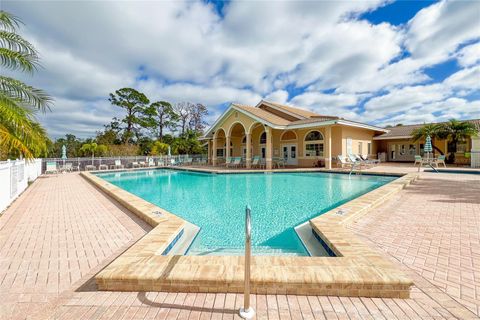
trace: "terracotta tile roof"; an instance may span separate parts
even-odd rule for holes
[[[238,104],[235,103],[234,106],[238,108],[248,112],[253,115],[259,118],[275,125],[287,125],[292,122],[282,118],[262,109],[255,107]]]
[[[391,131],[375,137],[377,139],[393,139],[401,137],[411,137],[413,129],[414,130],[420,128],[424,126],[424,124],[415,124],[411,125],[405,125],[386,128]],[[475,119],[471,120],[465,120],[474,124],[479,131],[480,129],[480,119]],[[442,123],[446,123],[444,122],[440,122],[439,124]]]

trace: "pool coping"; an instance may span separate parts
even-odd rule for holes
[[[252,292],[260,294],[292,294],[408,298],[413,282],[397,267],[358,238],[346,227],[371,209],[383,203],[390,197],[418,178],[418,172],[402,175],[378,173],[399,178],[335,208],[309,221],[312,229],[337,256],[333,257],[252,256],[251,285]],[[95,279],[99,290],[130,291],[218,292],[235,292],[239,293],[243,291],[243,256],[196,256],[160,255],[181,233],[186,223],[183,219],[128,192],[96,176],[90,172],[81,172],[82,176],[152,226],[153,229],[96,275]],[[234,173],[250,173],[249,171],[241,170]],[[323,172],[340,172],[338,171],[316,170]],[[158,216],[152,212],[162,212]]]

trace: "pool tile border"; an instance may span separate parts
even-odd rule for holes
[[[356,237],[346,226],[380,204],[418,178],[418,173],[410,173],[310,220],[311,227],[337,257],[314,257],[256,256],[252,258],[251,282],[252,292],[260,294],[292,294],[408,298],[413,282],[400,269]],[[193,256],[159,255],[155,252],[164,252],[167,248],[182,231],[186,221],[88,172],[81,172],[82,176],[154,227],[151,231],[94,277],[100,290],[129,291],[217,292],[243,292],[243,257],[233,256]],[[154,211],[162,212],[161,216],[153,215]]]

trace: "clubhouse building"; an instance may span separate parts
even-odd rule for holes
[[[232,103],[227,109],[206,132],[204,137],[208,143],[208,156],[210,164],[217,166],[234,157],[242,158],[247,169],[251,167],[253,159],[260,158],[265,164],[266,169],[272,169],[279,160],[289,166],[306,167],[323,166],[328,169],[336,166],[336,160],[338,156],[345,156],[349,154],[358,154],[375,158],[379,157],[384,161],[414,161],[414,156],[423,154],[423,141],[413,142],[411,138],[411,131],[423,125],[383,128],[334,116],[322,115],[306,110],[262,100],[255,106],[249,106]],[[458,159],[463,162],[470,161],[467,151],[476,146],[478,139],[474,138],[461,143],[457,147]],[[448,141],[434,141],[434,148],[445,153],[448,149]],[[480,120],[473,120],[476,125],[480,126]]]

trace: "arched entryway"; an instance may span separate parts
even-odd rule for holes
[[[246,137],[246,130],[244,126],[240,122],[236,122],[231,125],[229,132],[229,136],[232,147],[230,154],[231,157],[242,157],[245,162],[247,154]]]

